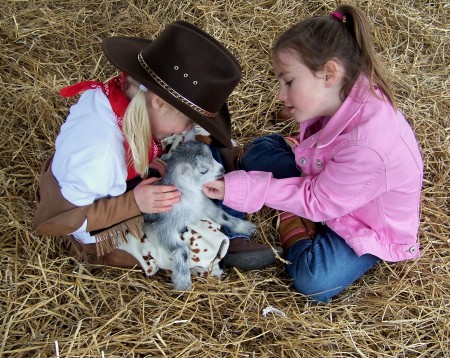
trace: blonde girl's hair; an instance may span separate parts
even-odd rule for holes
[[[279,51],[294,51],[298,54],[301,61],[314,72],[322,71],[327,61],[335,59],[339,60],[346,70],[340,95],[342,100],[348,96],[355,82],[362,72],[369,79],[371,91],[376,95],[375,84],[379,87],[395,108],[396,106],[395,95],[387,79],[384,68],[377,55],[372,37],[370,24],[362,11],[351,5],[344,4],[338,6],[336,11],[342,15],[342,19],[329,15],[314,17],[302,21],[285,32],[275,43],[272,49],[272,55],[275,60]]]
[[[141,89],[139,89],[137,93],[134,95],[129,104],[124,115],[122,127],[123,133],[129,145],[130,152],[127,155],[127,160],[128,164],[133,161],[135,170],[139,175],[144,176],[147,174],[149,161],[149,148],[151,144],[152,133],[148,113],[146,101],[146,92]]]

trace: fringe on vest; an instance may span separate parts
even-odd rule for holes
[[[102,256],[109,253],[118,247],[122,242],[128,242],[126,237],[129,232],[132,235],[137,238],[141,238],[144,236],[143,225],[144,221],[142,215],[141,215],[122,222],[104,231],[95,235],[96,244],[95,242],[96,254],[98,256]]]

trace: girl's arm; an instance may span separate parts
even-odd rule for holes
[[[362,146],[357,148],[347,147],[335,155],[332,161],[328,162],[320,174],[314,176],[274,179],[270,172],[250,172],[238,171],[226,174],[224,178],[224,204],[236,210],[252,213],[260,209],[265,205],[278,210],[288,211],[300,216],[308,218],[314,221],[323,221],[339,217],[365,204],[388,189],[385,163],[376,150]]]

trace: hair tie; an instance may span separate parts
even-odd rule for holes
[[[148,92],[148,90],[143,84],[139,84],[139,89],[145,92]]]
[[[347,22],[346,16],[341,13],[337,11],[333,11],[330,15],[333,17],[334,17],[340,21],[340,22],[345,23]]]

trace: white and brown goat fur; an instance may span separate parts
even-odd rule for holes
[[[224,174],[224,167],[214,159],[208,145],[202,142],[190,141],[179,145],[166,161],[167,167],[165,175],[157,184],[164,185],[174,185],[182,193],[179,202],[175,204],[171,211],[155,214],[144,214],[144,221],[151,223],[147,227],[155,234],[160,245],[166,249],[171,255],[173,260],[172,282],[176,290],[188,290],[191,286],[191,278],[188,260],[190,250],[188,244],[180,238],[180,234],[185,231],[188,226],[194,224],[207,217],[221,225],[232,227],[234,231],[246,234],[252,234],[256,228],[253,223],[232,216],[227,213],[210,199],[204,195],[202,188],[204,184],[219,178]]]

